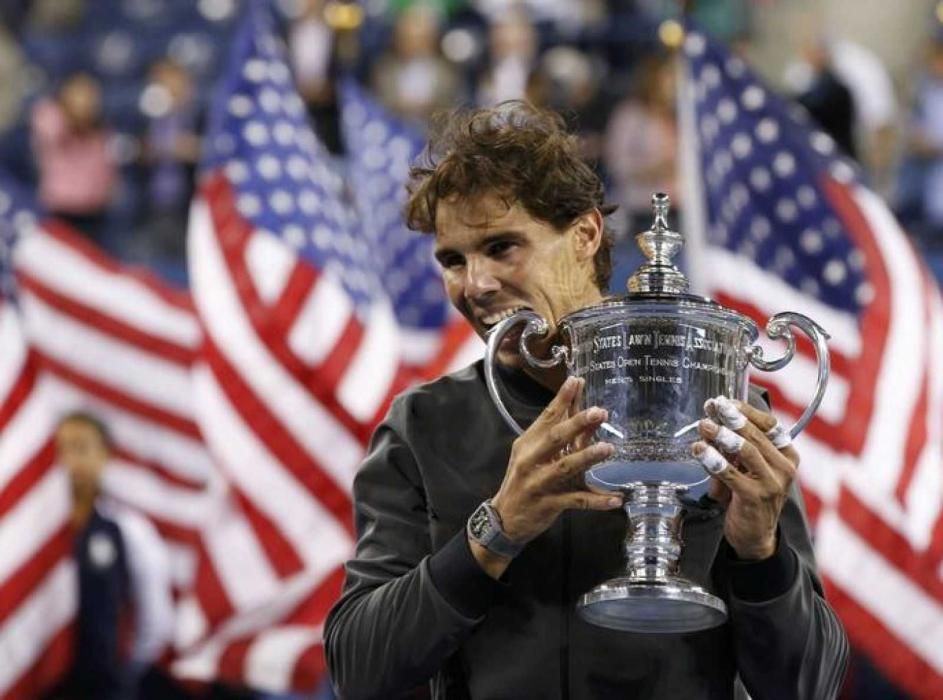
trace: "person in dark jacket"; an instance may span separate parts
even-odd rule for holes
[[[690,634],[636,634],[593,627],[577,615],[578,597],[620,569],[625,526],[621,496],[585,490],[581,474],[611,453],[612,446],[585,440],[607,417],[599,406],[576,411],[581,380],[524,365],[511,335],[497,353],[510,412],[527,430],[515,439],[489,398],[481,362],[400,395],[376,433],[354,485],[355,521],[359,539],[341,597],[329,615],[325,631],[327,663],[338,694],[347,699],[396,697],[428,682],[433,698],[737,698],[829,698],[837,694],[849,652],[843,629],[823,596],[795,477],[799,457],[792,445],[777,449],[764,434],[774,423],[758,393],[725,408],[738,415],[741,472],[723,462],[718,424],[704,420],[693,450],[715,474],[712,492],[719,505],[688,517],[684,528],[683,574],[725,600],[730,614],[725,625]],[[451,300],[481,336],[511,313],[526,307],[551,320],[603,300],[610,269],[602,183],[578,155],[577,146],[557,116],[518,102],[452,114],[432,136],[428,161],[413,168],[407,212],[410,227],[434,234],[436,253]],[[469,526],[484,510],[489,516],[486,530]]]

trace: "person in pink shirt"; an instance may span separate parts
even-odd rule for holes
[[[98,81],[89,74],[80,72],[67,78],[55,95],[38,101],[33,110],[31,123],[33,147],[39,174],[39,195],[41,203],[54,216],[66,221],[94,240],[100,240],[104,219],[114,194],[117,177],[117,164],[112,151],[112,134],[103,124],[101,108],[101,90]]]

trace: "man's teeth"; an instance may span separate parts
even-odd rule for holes
[[[517,306],[519,307],[510,308],[482,318],[482,322],[487,325],[493,325],[507,318],[525,308],[524,306]]]

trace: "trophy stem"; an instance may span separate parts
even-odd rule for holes
[[[627,574],[630,579],[647,582],[664,581],[678,573],[681,550],[681,528],[683,509],[678,497],[679,491],[685,490],[674,484],[657,483],[653,484],[634,484],[629,488],[624,505],[629,524],[625,541],[625,549],[627,564]]]
[[[679,563],[682,549],[681,534],[684,508],[679,496],[686,487],[666,482],[644,482],[624,485],[626,498],[624,506],[629,522],[625,543],[626,566],[622,576],[603,582],[582,596],[578,605],[579,614],[589,622],[603,627],[625,631],[656,633],[684,633],[710,628],[724,623],[727,617],[726,606],[721,599],[681,575]]]

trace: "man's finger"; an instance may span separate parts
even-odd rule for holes
[[[566,450],[571,450],[578,436],[584,433],[595,431],[608,417],[607,411],[599,407],[592,407],[582,411],[571,417],[549,426],[544,426],[533,445],[533,452],[530,457],[536,462],[544,461]]]
[[[580,391],[585,380],[574,376],[569,376],[561,386],[556,395],[544,409],[534,424],[545,423],[553,424],[566,417],[573,401]]]
[[[566,480],[581,474],[594,465],[612,456],[615,452],[615,447],[609,443],[599,442],[572,453],[558,461],[553,467],[554,474],[560,478]]]
[[[751,407],[752,415],[760,421],[760,426],[753,422],[742,409],[746,404],[720,396],[710,400],[719,423],[746,439],[740,462],[759,478],[765,480],[771,479],[781,483],[783,479],[790,480],[794,477],[795,465],[785,454],[774,446],[765,431],[776,423],[775,417]],[[700,425],[701,434],[713,441],[716,436],[711,427],[718,425],[712,421],[702,421]]]
[[[593,493],[588,491],[576,491],[559,495],[555,503],[560,510],[587,510],[604,511],[613,510],[622,507],[624,500],[622,495],[609,495]]]
[[[719,451],[705,442],[699,441],[691,444],[691,451],[694,456],[702,465],[707,473],[725,485],[731,492],[751,495],[756,486],[753,480],[733,467]]]
[[[756,408],[746,402],[734,401],[735,406],[745,415],[745,417],[767,436],[773,446],[781,452],[794,466],[798,466],[799,460],[798,452],[792,447],[788,429],[772,414]]]

